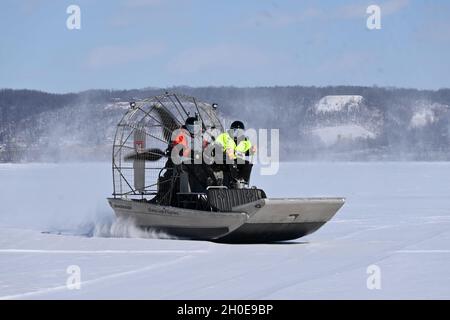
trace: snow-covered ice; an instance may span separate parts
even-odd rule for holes
[[[175,299],[218,298],[249,299],[272,298],[294,299],[333,298],[379,299],[426,298],[450,299],[450,291],[450,163],[282,163],[276,176],[259,176],[257,167],[252,182],[265,189],[269,196],[344,196],[348,201],[331,222],[312,235],[283,244],[237,245],[216,244],[211,242],[158,239],[161,235],[142,232],[129,224],[115,221],[105,199],[111,192],[111,167],[110,163],[68,164],[0,164],[0,297],[23,299],[170,298]],[[72,265],[80,266],[82,287],[77,291],[66,288],[67,268]],[[367,285],[367,269],[371,264],[380,267],[381,290],[368,290]]]

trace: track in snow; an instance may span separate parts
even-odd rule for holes
[[[155,238],[154,234],[141,233],[125,228],[123,233],[94,233],[93,229],[108,229],[112,224],[112,212],[107,206],[105,199],[110,188],[110,164],[38,165],[12,165],[0,170],[0,192],[3,206],[0,216],[0,298],[33,299],[160,298],[190,299],[239,298],[253,299],[268,298],[282,299],[337,298],[397,299],[402,298],[450,298],[448,271],[450,267],[450,197],[447,183],[450,179],[450,163],[301,163],[282,165],[279,175],[266,177],[256,176],[253,182],[265,189],[270,196],[346,196],[347,202],[333,220],[313,235],[284,244],[229,245],[198,241],[143,239],[139,237]],[[377,264],[381,271],[382,290],[367,290],[367,266]],[[81,267],[81,290],[68,290],[65,284],[68,278],[67,269],[71,264]],[[20,186],[28,201],[22,201],[13,190]],[[56,187],[67,181],[73,181],[63,190]]]

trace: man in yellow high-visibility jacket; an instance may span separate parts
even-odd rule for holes
[[[231,176],[236,182],[242,183],[248,183],[250,177],[252,165],[249,161],[245,160],[245,156],[255,154],[256,152],[256,146],[253,146],[249,139],[243,135],[245,129],[244,124],[240,121],[235,121],[231,124],[229,132],[225,132],[221,134],[215,139],[215,143],[219,144],[223,147],[223,151],[227,158],[234,160],[238,158],[243,159],[242,163],[234,161],[230,164],[229,169]]]

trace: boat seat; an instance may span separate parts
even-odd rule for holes
[[[263,190],[254,188],[233,189],[217,188],[209,188],[207,191],[208,201],[212,209],[216,211],[223,212],[232,212],[234,207],[266,198],[266,194]]]

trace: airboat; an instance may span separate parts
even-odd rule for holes
[[[172,93],[166,93],[147,99],[130,102],[130,107],[118,124],[114,140],[112,159],[113,183],[113,195],[107,200],[118,218],[132,219],[137,226],[165,233],[179,239],[206,240],[229,243],[262,243],[292,240],[312,233],[329,221],[344,204],[344,198],[271,198],[261,189],[247,185],[238,188],[224,185],[194,185],[192,174],[183,164],[174,164],[170,159],[167,149],[171,142],[173,131],[182,127],[188,117],[195,115],[201,120],[203,130],[225,131],[216,105],[200,101],[193,97]]]

